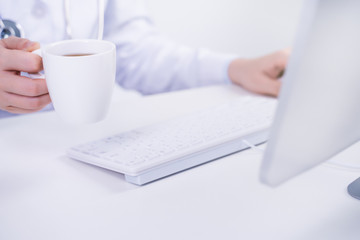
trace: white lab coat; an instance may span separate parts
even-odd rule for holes
[[[117,47],[117,69],[116,80],[123,88],[136,90],[144,94],[151,94],[213,84],[222,84],[230,82],[227,75],[227,69],[230,62],[236,56],[215,53],[204,49],[193,49],[174,42],[158,31],[147,14],[144,4],[142,0],[105,0],[105,18],[104,39],[114,42]],[[66,38],[64,10],[64,4],[62,0],[0,0],[0,14],[3,19],[13,20],[22,25],[25,32],[25,37],[33,41],[37,41],[44,45]],[[71,0],[70,5],[70,14],[73,38],[97,38],[98,15],[97,0]],[[0,112],[0,117],[7,114]]]

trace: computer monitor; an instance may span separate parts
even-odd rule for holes
[[[303,14],[299,25],[299,29],[290,59],[283,80],[283,85],[280,93],[278,105],[260,173],[262,182],[275,186],[327,160],[360,139],[360,4],[359,0],[309,0],[304,3]]]

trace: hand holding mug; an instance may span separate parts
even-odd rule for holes
[[[30,52],[40,48],[39,43],[33,42],[26,39],[14,37],[0,40],[0,109],[13,113],[19,114],[37,112],[51,102],[48,92],[46,81],[43,79],[34,79],[23,76],[19,73],[24,72],[36,73],[43,69],[41,58]]]

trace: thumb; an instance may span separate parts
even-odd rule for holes
[[[281,50],[283,51],[279,51],[266,56],[264,57],[267,58],[268,68],[266,72],[268,76],[274,79],[281,78],[284,73],[288,60],[289,55],[289,51],[285,50]]]
[[[14,37],[11,37],[1,40],[5,48],[10,49],[22,50],[26,51],[31,52],[35,50],[40,48],[40,44],[37,42],[33,42],[27,39],[23,38]]]

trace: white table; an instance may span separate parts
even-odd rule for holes
[[[240,88],[228,86],[219,86],[144,97],[126,92],[120,92],[114,99],[109,116],[104,122],[88,126],[70,126],[62,122],[54,112],[42,113],[0,120],[0,240],[105,239],[176,239],[207,239],[360,239],[360,201],[351,198],[346,192],[346,186],[360,175],[360,171],[347,171],[336,169],[325,164],[315,168],[275,189],[263,185],[257,180],[262,156],[258,152],[247,150],[141,187],[126,183],[123,175],[68,159],[65,155],[65,150],[74,145],[170,118],[228,101],[246,94]],[[360,159],[360,145],[356,144],[335,158]]]

